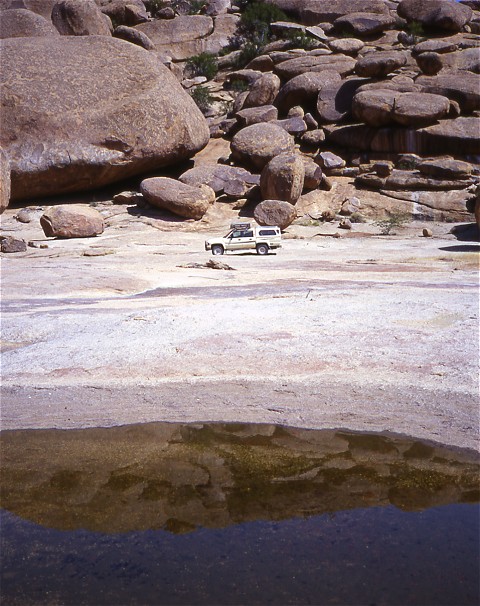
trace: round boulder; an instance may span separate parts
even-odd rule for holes
[[[355,70],[358,75],[363,77],[382,78],[399,68],[403,66],[407,63],[407,58],[406,53],[394,51],[378,51],[373,52],[369,52],[358,60],[355,66]]]
[[[104,227],[104,223],[102,215],[96,210],[88,206],[74,205],[60,205],[48,209],[40,218],[40,223],[46,237],[77,238],[92,237],[103,233]]]
[[[280,90],[275,100],[274,104],[278,107],[280,111],[286,112],[292,107],[299,105],[303,107],[314,106],[316,99],[321,88],[327,85],[335,83],[340,83],[341,77],[339,73],[331,70],[326,70],[320,73],[316,72],[308,72],[295,77],[289,80]]]
[[[182,217],[190,219],[201,219],[208,209],[210,205],[215,202],[215,193],[212,188],[206,185],[194,186],[188,185],[177,180],[165,177],[153,177],[145,180],[141,182],[140,187],[141,192],[146,200],[151,204],[159,208],[167,210]]]
[[[273,199],[286,201],[292,204],[296,202],[302,193],[305,175],[305,166],[300,156],[294,153],[287,152],[274,157],[264,168],[261,174],[260,182],[260,186],[262,197],[266,199]]]
[[[113,33],[113,37],[119,38],[137,45],[147,50],[153,50],[156,48],[146,34],[132,27],[121,25],[116,27]]]
[[[393,120],[398,123],[404,126],[420,126],[434,123],[438,120],[447,116],[449,112],[450,104],[449,99],[443,96],[439,95],[424,93],[400,93],[395,96],[395,101],[393,111]]]
[[[51,16],[53,24],[62,35],[69,36],[103,35],[110,36],[111,34],[107,19],[94,0],[59,0],[53,7]]]
[[[12,199],[20,199],[92,189],[189,158],[206,145],[210,137],[206,120],[192,99],[167,68],[160,63],[155,55],[137,46],[109,36],[59,36],[55,37],[17,38],[0,41],[2,87],[1,91],[2,123],[0,142],[9,156],[12,174]]]
[[[52,22],[41,16],[29,10],[23,9],[13,9],[11,10],[1,11],[0,26],[0,39],[23,37],[50,36],[59,36],[57,29],[53,26]]]
[[[280,81],[279,77],[272,73],[266,73],[254,82],[244,102],[243,107],[248,108],[268,105],[272,104],[280,88]]]
[[[294,206],[288,202],[277,200],[265,200],[257,205],[254,211],[254,220],[260,225],[275,225],[283,229],[289,226],[296,218],[296,211]]]
[[[232,140],[231,145],[232,157],[241,162],[252,165],[260,170],[274,157],[284,152],[293,152],[295,146],[294,140],[282,127],[275,124],[267,123],[261,123],[249,126],[236,133]]]
[[[399,4],[397,10],[399,16],[405,19],[409,22],[418,22],[428,29],[442,31],[450,31],[459,32],[469,22],[473,15],[472,10],[469,6],[450,0],[416,0],[402,0]]]

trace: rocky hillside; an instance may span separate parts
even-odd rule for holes
[[[122,179],[136,177],[137,191],[122,194],[121,201],[162,209],[185,219],[199,220],[216,205],[225,204],[262,224],[278,224],[284,228],[294,221],[328,220],[341,215],[347,224],[369,217],[404,215],[425,220],[469,221],[478,202],[480,171],[480,0],[415,0],[272,0],[268,3],[217,0],[0,0],[1,103],[2,127],[0,135],[1,209],[7,208],[10,199],[36,205],[41,197],[99,188],[117,182],[119,195],[123,191]],[[57,235],[50,220],[49,235]]]

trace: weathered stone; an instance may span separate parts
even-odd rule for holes
[[[289,109],[287,116],[289,118],[299,118],[303,119],[305,115],[305,111],[304,110],[301,106],[297,105]]]
[[[424,93],[399,93],[395,91],[379,89],[357,93],[352,104],[352,110],[355,117],[369,125],[377,127],[396,122],[405,126],[420,126],[430,124],[448,115],[450,107],[449,100],[444,96]]]
[[[365,36],[365,37],[380,33],[389,28],[394,23],[395,19],[388,13],[383,14],[366,12],[354,12],[338,18],[334,21],[334,26],[337,31],[352,33],[360,37]]]
[[[283,229],[289,226],[296,218],[296,211],[294,206],[288,202],[277,200],[266,200],[256,205],[254,212],[254,220],[260,225],[275,225]]]
[[[250,69],[262,72],[269,72],[273,71],[274,65],[272,58],[268,55],[261,55],[256,57],[251,61],[247,64],[247,69]]]
[[[176,16],[175,12],[173,8],[169,6],[167,6],[157,11],[156,15],[158,19],[174,19]]]
[[[398,15],[410,22],[414,21],[422,24],[425,28],[440,31],[453,31],[458,32],[469,22],[472,16],[472,11],[469,7],[450,0],[430,0],[426,3],[425,0],[403,0],[398,4]]]
[[[480,48],[469,48],[457,51],[442,56],[442,63],[444,68],[451,70],[469,71],[478,74],[480,73]]]
[[[215,199],[215,192],[207,185],[194,186],[188,185],[177,180],[164,177],[153,177],[142,181],[140,185],[141,192],[147,201],[154,206],[167,210],[182,217],[190,219],[201,219]]]
[[[449,100],[444,96],[425,93],[401,93],[395,96],[395,102],[392,116],[394,121],[405,126],[420,126],[432,123],[447,116],[449,112],[450,106]]]
[[[188,185],[194,186],[207,185],[212,188],[217,195],[224,193],[232,197],[243,197],[254,185],[258,185],[260,181],[259,175],[254,175],[243,168],[220,164],[202,164],[198,166],[188,170],[179,177],[180,181]]]
[[[281,127],[275,124],[267,123],[262,123],[249,126],[239,131],[233,138],[231,144],[232,157],[243,163],[250,164],[259,169],[261,169],[275,156],[283,152],[291,152],[294,148],[294,139]]]
[[[300,156],[298,154],[286,152],[275,156],[263,169],[261,174],[260,183],[261,194],[264,199],[284,200],[294,205],[302,193],[304,183],[305,171],[305,167]]]
[[[305,54],[305,55],[280,63],[275,66],[275,72],[282,78],[287,80],[308,72],[316,72],[333,71],[339,73],[343,78],[354,71],[356,63],[354,59],[345,55],[340,54],[322,55],[317,55]]]
[[[12,174],[12,197],[16,199],[94,188],[191,157],[208,142],[209,132],[205,119],[191,98],[167,69],[156,60],[155,56],[136,46],[111,37],[66,37],[9,39],[0,42],[2,58],[2,127],[0,141],[10,159]]]
[[[325,132],[321,129],[314,129],[303,134],[301,138],[301,142],[308,146],[315,147],[319,147],[324,140],[325,142]]]
[[[444,38],[442,39],[432,39],[424,40],[418,43],[413,47],[412,52],[413,55],[416,55],[427,52],[432,52],[440,54],[454,52],[458,47],[458,43],[450,38]]]
[[[356,56],[360,50],[364,47],[365,43],[361,40],[353,38],[339,38],[328,41],[328,46],[333,52],[340,53],[351,56]]]
[[[184,61],[190,57],[207,51],[207,39],[213,31],[213,19],[204,15],[184,15],[178,16],[173,19],[158,19],[135,26],[137,29],[147,35],[158,51],[167,53],[175,61]]]
[[[253,83],[249,93],[246,98],[243,107],[245,108],[263,106],[272,104],[276,97],[280,89],[280,79],[274,73],[265,73]]]
[[[423,236],[426,237],[432,237],[433,235],[433,234],[432,230],[427,228],[423,228],[422,233]]]
[[[52,23],[52,22],[41,16],[29,10],[23,9],[13,9],[6,11],[1,11],[0,20],[0,39],[22,37],[45,36],[58,36],[59,33]]]
[[[10,253],[25,252],[27,249],[27,245],[25,240],[11,236],[0,237],[0,249],[2,253]]]
[[[388,124],[392,122],[392,117],[395,101],[396,91],[392,90],[370,90],[356,93],[352,103],[352,113],[357,119],[371,126],[378,127]]]
[[[135,205],[142,206],[145,204],[145,200],[142,194],[138,192],[134,191],[124,191],[113,196],[112,201],[114,204],[131,205]]]
[[[437,155],[442,153],[446,153],[460,156],[480,154],[480,118],[476,117],[459,117],[459,118],[448,120],[443,120],[438,124],[418,130],[422,140],[422,149],[423,153]]]
[[[349,230],[353,229],[352,228],[352,222],[347,218],[343,219],[342,219],[339,224],[339,228]]]
[[[340,169],[345,167],[346,163],[341,157],[331,152],[321,152],[316,156],[315,160],[320,167],[327,171],[334,169]]]
[[[40,223],[46,237],[75,238],[92,237],[103,233],[104,227],[104,223],[102,215],[96,210],[88,206],[76,205],[61,205],[48,208],[40,218]]]
[[[269,122],[278,118],[278,111],[276,107],[272,105],[267,105],[259,107],[254,107],[240,110],[236,114],[237,122],[243,127],[263,122]]]
[[[135,44],[147,50],[154,50],[155,47],[150,39],[142,32],[132,27],[121,25],[116,27],[113,33],[114,37],[122,39],[133,44]]]
[[[455,72],[441,73],[435,76],[421,76],[415,81],[421,87],[423,92],[442,95],[459,103],[462,112],[467,113],[480,109],[480,79],[479,75],[463,71]]]
[[[320,123],[322,124],[338,122],[347,117],[351,111],[353,98],[358,88],[365,83],[365,79],[357,78],[353,78],[340,82],[327,84],[321,88],[318,95],[317,104],[317,111]]]
[[[307,128],[312,130],[317,129],[319,125],[317,120],[314,118],[310,112],[306,112],[304,118],[306,125],[307,123]]]
[[[146,12],[144,3],[140,0],[96,0],[97,4],[99,4],[101,11],[105,14],[117,25],[126,25],[131,26],[148,21],[148,13]]]
[[[302,24],[310,25],[317,25],[323,22],[332,23],[336,19],[352,12],[352,2],[349,0],[319,0],[312,2],[300,2],[298,12]],[[386,7],[383,0],[355,0],[354,9],[358,12],[371,12],[381,14],[386,12]]]
[[[308,72],[295,77],[289,80],[286,84],[282,86],[274,102],[281,112],[286,112],[292,107],[298,105],[304,107],[314,106],[320,89],[330,83],[338,83],[342,80],[339,73],[334,71],[326,70],[322,72]]]
[[[7,208],[9,203],[10,197],[11,188],[10,165],[8,158],[4,150],[0,146],[0,214]]]
[[[322,180],[323,172],[320,166],[311,158],[307,156],[302,156],[301,158],[303,162],[305,175],[304,178],[304,189],[313,189],[317,188],[320,184]]]
[[[473,170],[472,164],[451,158],[437,158],[435,159],[421,161],[418,165],[418,169],[422,175],[430,176],[436,179],[462,179],[469,178]]]
[[[206,14],[210,16],[216,16],[227,13],[231,8],[232,5],[230,0],[208,0],[206,10]]]
[[[346,199],[342,204],[339,214],[345,216],[349,216],[354,213],[358,212],[361,207],[361,202],[357,197],[353,196]]]
[[[94,0],[59,0],[53,7],[51,16],[53,24],[60,33],[65,36],[78,36],[97,35],[110,36],[111,34],[107,20]]]
[[[416,60],[419,67],[424,74],[430,76],[435,75],[444,67],[444,63],[441,55],[437,53],[433,52],[424,52],[416,56]]]
[[[377,51],[367,53],[356,62],[355,71],[359,76],[366,77],[382,78],[399,68],[403,66],[407,63],[407,58],[405,53],[398,51]]]
[[[461,189],[465,188],[468,184],[462,179],[437,179],[424,176],[418,171],[403,171],[395,169],[390,176],[386,178],[384,188],[392,190],[438,190]]]
[[[307,126],[303,119],[297,117],[280,120],[275,120],[271,122],[281,127],[285,130],[291,135],[296,136],[300,136],[307,131]]]
[[[372,169],[378,176],[383,177],[388,177],[392,172],[394,168],[393,162],[389,161],[378,161],[373,163]]]
[[[53,5],[59,0],[0,0],[0,10],[5,9],[5,10],[9,9],[13,10],[18,9],[25,9],[42,16],[48,20],[50,20]]]

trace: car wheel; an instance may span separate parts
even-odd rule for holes
[[[224,250],[222,246],[220,245],[215,245],[213,246],[212,247],[212,254],[215,255],[222,255],[224,254]]]
[[[268,246],[265,244],[261,244],[256,247],[257,254],[261,255],[265,255],[268,254],[268,250],[269,250]]]

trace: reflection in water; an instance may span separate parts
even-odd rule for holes
[[[314,431],[267,425],[223,424],[154,424],[103,429],[6,431],[1,433],[2,475],[2,596],[10,604],[266,604],[377,603],[392,604],[474,604],[478,603],[478,537],[479,463],[477,454],[401,437],[328,430]],[[446,566],[451,574],[440,574]]]

